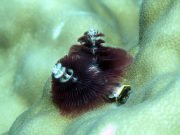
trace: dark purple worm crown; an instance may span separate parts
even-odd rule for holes
[[[73,45],[70,49],[69,54],[64,57],[57,62],[52,74],[52,98],[53,102],[60,110],[63,115],[70,116],[76,116],[84,112],[88,111],[104,104],[108,102],[108,95],[110,95],[117,86],[120,80],[123,76],[126,67],[130,65],[132,61],[132,57],[123,49],[107,47],[103,46],[104,40],[99,38],[105,35],[93,30],[89,31],[84,33],[84,35],[78,39],[81,45]]]

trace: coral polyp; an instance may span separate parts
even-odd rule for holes
[[[73,45],[70,49],[69,54],[59,60],[54,67],[52,73],[52,99],[53,103],[57,106],[62,114],[68,116],[73,116],[71,117],[77,116],[83,113],[96,108],[103,105],[109,101],[108,96],[112,94],[114,90],[120,82],[118,81],[123,77],[124,71],[132,62],[132,58],[125,50],[117,48],[106,47],[101,44],[106,42],[100,38],[105,35],[94,30],[89,31],[84,33],[84,35],[77,40],[81,43],[78,45]]]

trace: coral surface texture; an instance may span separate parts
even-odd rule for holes
[[[180,0],[50,0],[0,0],[0,101],[0,134],[5,135],[180,135]],[[122,48],[132,55],[134,59],[132,64],[127,70],[122,83],[131,85],[131,93],[126,103],[118,106],[114,103],[109,103],[84,113],[77,117],[73,118],[68,118],[60,114],[59,109],[53,104],[51,96],[51,75],[52,69],[57,60],[67,54],[71,46],[77,43],[77,39],[86,31],[92,27],[105,34],[104,40],[106,41],[105,45],[111,47],[117,47]]]

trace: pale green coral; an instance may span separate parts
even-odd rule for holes
[[[9,135],[94,135],[125,135],[179,135],[180,131],[180,90],[180,44],[180,20],[179,16],[180,12],[180,2],[177,0],[144,0],[141,6],[141,0],[101,0],[97,1],[93,0],[75,0],[69,1],[65,0],[57,1],[31,0],[33,1],[21,0],[12,0],[10,5],[6,0],[1,0],[0,5],[0,15],[1,19],[0,26],[0,66],[1,70],[0,87],[0,132]],[[122,47],[129,50],[135,57],[134,62],[128,71],[126,78],[128,83],[132,86],[133,92],[125,105],[121,106],[117,106],[114,104],[102,107],[87,113],[73,120],[69,120],[61,116],[58,111],[51,102],[50,87],[50,80],[46,81],[50,77],[51,70],[56,61],[67,53],[70,46],[76,42],[77,38],[92,26],[106,34],[105,39],[110,46]]]

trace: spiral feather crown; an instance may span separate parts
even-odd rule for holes
[[[132,63],[132,58],[125,50],[118,48],[107,47],[103,46],[104,40],[100,38],[105,35],[94,30],[90,30],[92,31],[85,32],[83,36],[77,40],[81,43],[78,45],[73,45],[70,49],[68,54],[59,60],[57,62],[52,71],[52,100],[55,105],[60,109],[61,114],[74,117],[103,105],[109,102],[108,97],[119,84],[120,79],[123,77],[125,69]]]

